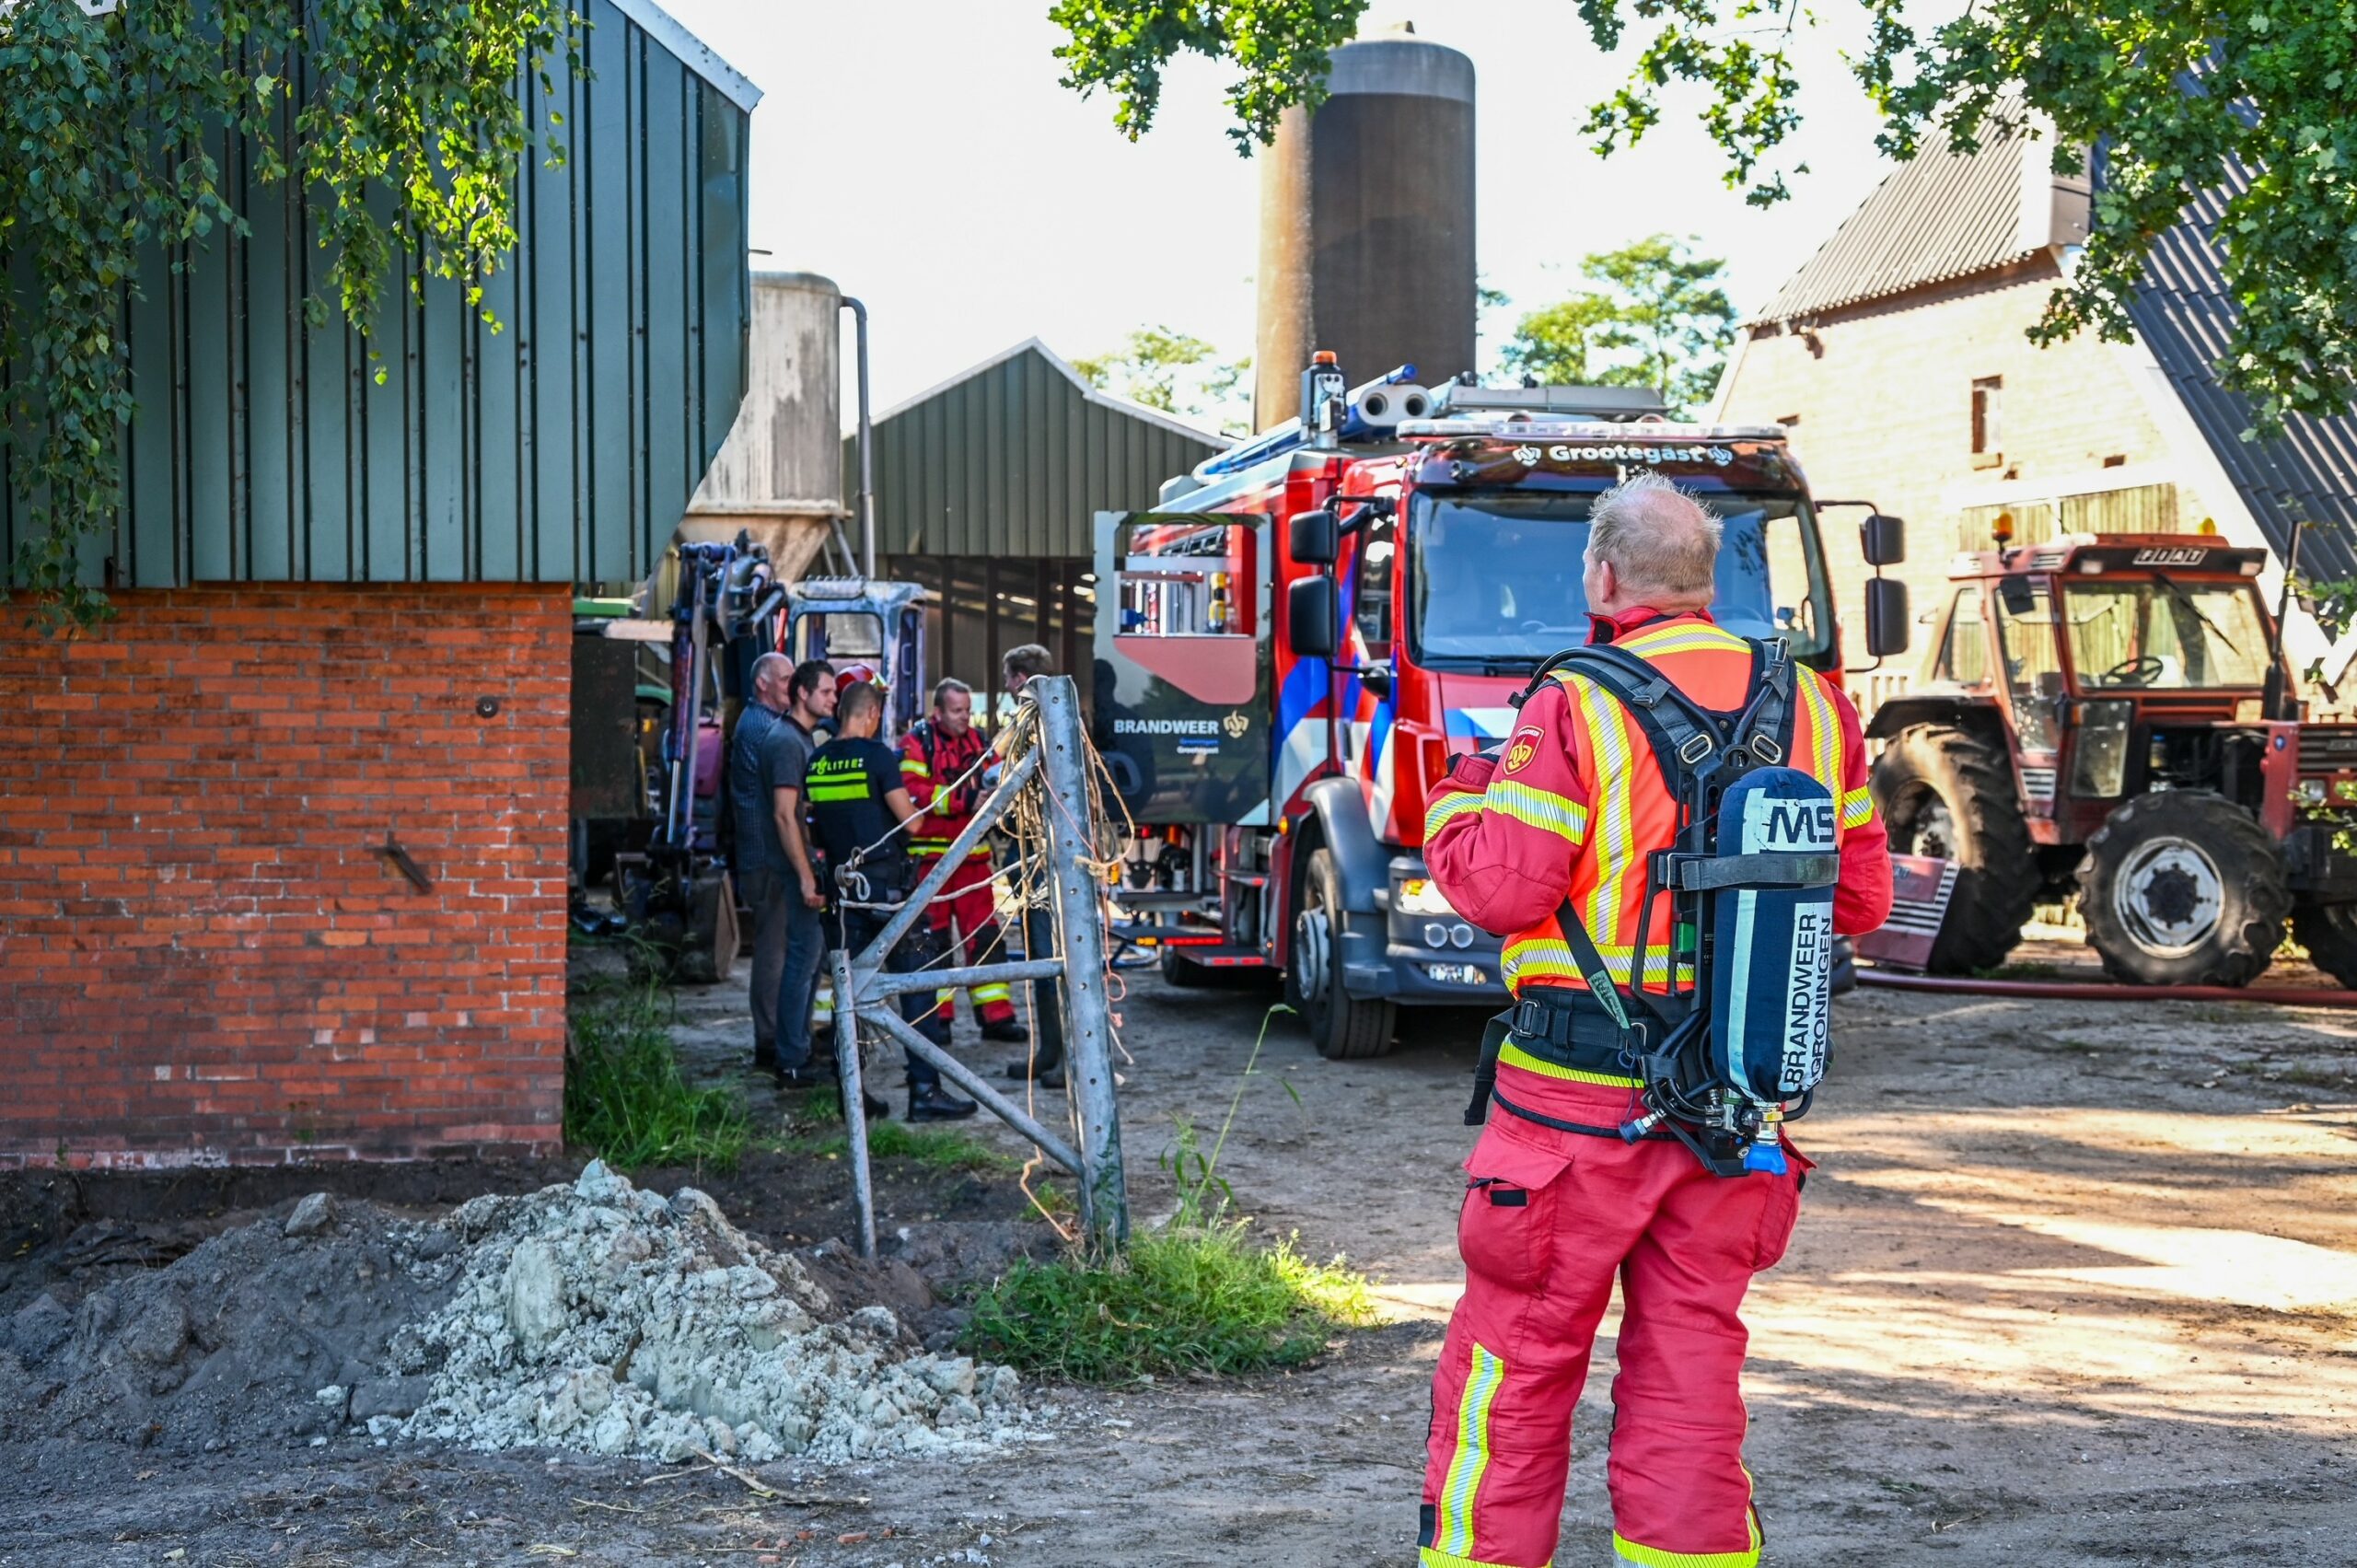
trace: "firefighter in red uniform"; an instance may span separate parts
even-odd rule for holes
[[[935,685],[930,716],[912,726],[901,743],[900,774],[913,802],[923,814],[911,827],[910,848],[921,878],[970,822],[984,792],[980,762],[989,747],[971,724],[972,690],[960,680],[946,679]],[[995,962],[1004,943],[996,917],[991,860],[987,846],[979,846],[951,874],[941,897],[929,907],[932,928],[960,948],[951,961],[970,965]],[[970,994],[984,1040],[1019,1041],[1027,1038],[1013,1008],[1009,985],[1002,981],[974,986]],[[949,1018],[955,993],[946,989],[936,993],[942,1018]]]
[[[1506,939],[1502,959],[1517,1025],[1499,1050],[1491,1114],[1470,1156],[1458,1236],[1467,1280],[1435,1375],[1419,1543],[1422,1568],[1540,1568],[1553,1562],[1568,1468],[1571,1417],[1617,1276],[1623,1295],[1608,1469],[1617,1562],[1662,1568],[1752,1568],[1762,1539],[1741,1454],[1747,1419],[1738,1383],[1747,1339],[1737,1311],[1752,1276],[1779,1260],[1794,1228],[1806,1161],[1788,1147],[1789,1171],[1715,1176],[1679,1141],[1618,1136],[1641,1086],[1621,1054],[1622,1036],[1582,981],[1557,916],[1569,903],[1620,991],[1665,989],[1673,959],[1669,899],[1646,900],[1647,854],[1671,844],[1677,804],[1635,717],[1590,678],[1562,670],[1539,685],[1496,753],[1461,759],[1429,803],[1425,851],[1433,879],[1461,915]],[[1711,621],[1719,523],[1672,483],[1646,472],[1596,499],[1585,557],[1592,637],[1641,656],[1708,711],[1742,709],[1755,677],[1752,646]],[[1868,761],[1856,712],[1837,689],[1807,670],[1796,671],[1787,764],[1831,790],[1840,838],[1834,927],[1851,935],[1878,926],[1892,899],[1887,845],[1867,791]]]

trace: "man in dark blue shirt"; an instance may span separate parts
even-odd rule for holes
[[[863,682],[843,692],[837,714],[837,738],[818,750],[806,772],[813,833],[836,887],[831,925],[845,949],[856,954],[878,935],[889,919],[889,910],[859,906],[889,905],[905,898],[914,886],[905,832],[893,830],[919,815],[900,775],[900,752],[877,739],[883,711],[882,692],[874,682]],[[908,1051],[906,1064],[911,1122],[961,1119],[974,1115],[977,1105],[943,1088],[935,1068]],[[928,993],[910,993],[900,997],[901,1015],[937,1044],[948,1045],[948,1020]],[[913,973],[931,957],[929,923],[922,921],[886,957],[887,973]]]
[[[819,912],[826,903],[810,858],[802,807],[805,774],[815,746],[812,729],[835,708],[835,685],[832,668],[815,659],[796,668],[784,656],[772,653],[757,659],[752,673],[752,698],[737,720],[729,755],[728,784],[735,830],[735,867],[745,901],[754,914],[755,933],[750,995],[756,1065],[795,1080],[809,1074],[811,1006],[824,943]]]

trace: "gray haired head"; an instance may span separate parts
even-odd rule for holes
[[[1654,470],[1645,470],[1602,493],[1592,505],[1587,550],[1596,559],[1611,563],[1624,597],[1665,608],[1705,605],[1713,597],[1715,563],[1723,524],[1698,498]]]

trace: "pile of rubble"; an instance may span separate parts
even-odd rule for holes
[[[794,1454],[824,1463],[903,1453],[969,1452],[1023,1437],[1014,1372],[926,1352],[888,1307],[842,1308],[799,1263],[743,1235],[704,1193],[684,1189],[666,1200],[593,1162],[575,1181],[528,1195],[479,1197],[435,1221],[405,1221],[370,1204],[312,1195],[288,1214],[218,1236],[168,1265],[75,1296],[43,1294],[0,1318],[0,1439],[73,1435],[208,1451],[256,1440],[322,1442],[358,1427],[383,1443],[421,1440],[485,1450],[546,1446],[674,1460],[700,1451],[759,1463]]]
[[[392,1353],[398,1372],[432,1372],[429,1394],[406,1420],[375,1422],[372,1432],[486,1449],[550,1445],[677,1459],[702,1450],[761,1462],[793,1453],[826,1463],[889,1454],[979,1448],[1022,1435],[1015,1423],[1016,1374],[962,1358],[923,1353],[889,1309],[872,1305],[839,1317],[825,1293],[792,1258],[772,1252],[736,1229],[705,1194],[684,1189],[666,1201],[593,1163],[573,1186],[469,1202],[445,1221],[466,1243],[467,1266],[453,1295],[439,1311],[397,1336]]]

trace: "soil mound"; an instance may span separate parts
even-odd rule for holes
[[[0,1436],[17,1441],[73,1435],[208,1452],[244,1443],[325,1438],[342,1428],[354,1406],[382,1411],[401,1404],[405,1391],[386,1367],[393,1334],[448,1296],[462,1262],[447,1232],[395,1219],[373,1206],[313,1193],[285,1214],[224,1233],[157,1270],[123,1276],[67,1304],[43,1293],[0,1321]],[[317,1396],[330,1386],[342,1391],[333,1401]]]
[[[486,1450],[545,1445],[674,1459],[702,1450],[760,1462],[794,1454],[830,1462],[893,1454],[975,1451],[1022,1436],[1014,1372],[923,1352],[889,1307],[845,1309],[796,1260],[743,1235],[702,1191],[646,1192],[594,1161],[575,1181],[527,1195],[478,1197],[437,1220],[404,1221],[369,1204],[314,1192],[284,1214],[220,1235],[160,1270],[117,1280],[69,1305],[45,1293],[0,1320],[0,1440],[72,1436],[205,1451],[254,1442],[316,1442],[357,1427],[383,1442],[432,1441]]]

